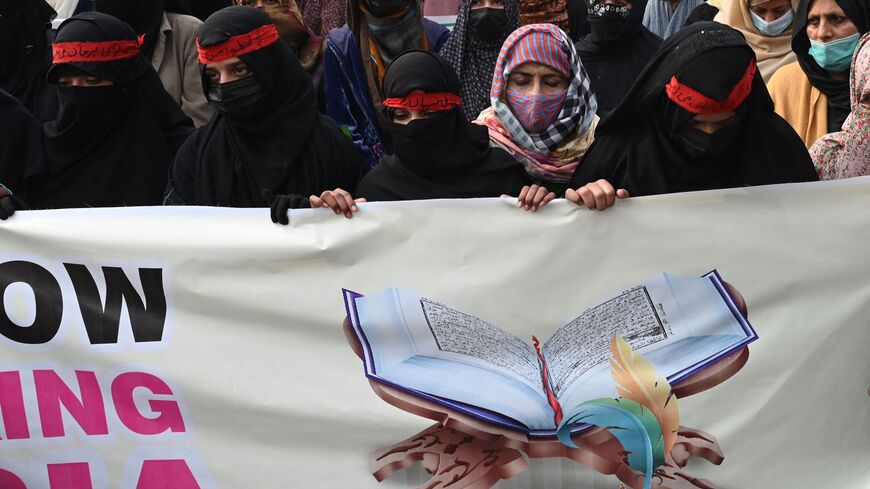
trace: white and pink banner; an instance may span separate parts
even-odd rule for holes
[[[870,488],[870,259],[870,178],[839,182],[767,187],[630,199],[605,212],[593,212],[559,200],[532,215],[500,199],[364,204],[350,221],[324,210],[291,211],[289,227],[271,224],[267,209],[157,208],[20,212],[0,227],[0,489],[408,488],[425,484],[429,477],[419,466],[398,472],[380,483],[372,475],[369,454],[404,440],[434,423],[391,406],[374,394],[343,332],[342,288],[370,294],[395,285],[410,287],[526,338],[546,332],[589,305],[661,271],[697,277],[715,268],[744,295],[758,336],[745,367],[718,387],[680,400],[681,424],[714,435],[725,460],[719,465],[693,460],[684,472],[720,488]],[[620,487],[619,481],[564,458],[530,459],[528,470],[495,485],[500,488]]]

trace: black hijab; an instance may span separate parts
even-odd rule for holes
[[[264,194],[294,194],[306,197],[339,187],[352,192],[361,175],[362,160],[353,143],[327,118],[318,112],[316,94],[309,76],[284,42],[279,40],[267,46],[239,57],[253,73],[247,83],[254,82],[256,99],[242,111],[230,110],[218,103],[219,113],[210,123],[196,132],[178,154],[171,175],[171,187],[165,203],[238,207],[268,207],[271,201]],[[205,48],[218,46],[233,37],[247,34],[261,27],[274,25],[267,14],[252,7],[232,6],[213,14],[201,27],[198,42]],[[202,65],[203,88],[213,102],[216,87],[210,85]]]
[[[675,137],[695,115],[671,101],[664,88],[674,77],[681,83],[717,101],[726,99],[754,61],[754,54],[739,31],[715,22],[701,22],[688,27],[667,39],[621,104],[602,121],[596,132],[596,140],[585,160],[572,179],[572,189],[603,178],[637,196],[753,185],[818,180],[805,146],[791,127],[774,112],[772,102],[759,72],[752,78],[750,92],[736,110],[740,124],[729,129],[734,138],[718,156],[693,157]]]
[[[4,136],[0,140],[0,183],[7,187],[17,194],[26,197],[22,184],[26,173],[29,169],[41,167],[43,163],[42,127],[18,99],[0,89],[0,129]]]
[[[840,131],[845,120],[851,110],[850,103],[849,77],[839,80],[830,79],[827,71],[820,67],[809,53],[810,43],[806,30],[811,0],[800,0],[795,16],[792,38],[792,50],[796,55],[800,66],[809,79],[811,84],[827,96],[828,100],[828,132],[835,132]],[[847,16],[856,26],[862,35],[870,30],[870,7],[865,0],[835,0]]]
[[[146,58],[150,60],[153,56],[157,41],[160,34],[160,27],[163,21],[164,9],[163,0],[94,0],[94,6],[96,11],[111,15],[128,23],[140,35],[145,35],[141,49]]]
[[[42,208],[97,207],[159,204],[166,185],[168,169],[177,150],[193,129],[192,123],[167,93],[150,64],[140,53],[121,59],[66,62],[54,65],[48,72],[48,80],[55,85],[62,75],[83,74],[114,82],[113,86],[81,87],[58,87],[60,107],[55,120],[44,124],[46,165],[28,173],[36,175],[29,187],[33,205]],[[138,36],[127,24],[111,16],[95,12],[87,12],[69,19],[60,26],[55,43],[102,42],[136,42]]]
[[[573,42],[575,43],[585,36],[590,33],[590,26],[587,17],[588,14],[586,0],[567,0],[566,10],[567,9],[569,28],[569,34]]]
[[[405,125],[392,122],[387,123],[393,138],[395,154],[384,158],[361,182],[355,195],[373,201],[411,200],[459,198],[497,197],[503,194],[516,195],[529,182],[523,167],[506,152],[497,148],[491,148],[487,127],[470,123],[459,108],[453,108],[424,120],[415,120]],[[442,57],[427,51],[418,50],[404,53],[389,66],[384,77],[384,98],[402,98],[417,89],[427,93],[447,93],[459,95],[460,91],[458,79],[449,62]]]
[[[588,20],[591,32],[575,43],[577,51],[590,78],[592,87],[598,101],[598,114],[602,116],[614,109],[626,94],[637,77],[661,45],[662,39],[648,30],[642,23],[647,0],[634,0],[628,14],[624,19],[612,12],[601,13],[596,10],[606,5],[602,0],[586,5],[589,12]],[[607,9],[618,9],[617,5],[609,5]]]
[[[52,96],[52,90],[46,86],[44,78],[51,62],[49,31],[51,21],[57,14],[44,0],[0,0],[0,75],[0,88],[17,98],[33,113],[42,116],[46,110],[56,109],[56,102]]]

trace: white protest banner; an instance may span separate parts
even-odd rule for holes
[[[418,466],[379,482],[372,476],[369,454],[403,441],[434,423],[387,404],[374,393],[344,335],[342,288],[369,294],[396,285],[409,287],[502,327],[523,338],[548,332],[589,305],[661,271],[696,277],[715,268],[744,295],[759,340],[751,344],[749,362],[731,378],[712,389],[680,400],[681,424],[714,435],[725,457],[720,466],[693,460],[684,471],[721,488],[812,488],[865,489],[870,486],[870,326],[870,260],[870,178],[833,183],[791,185],[630,199],[605,212],[592,212],[560,200],[534,214],[521,211],[506,200],[442,201],[363,205],[352,220],[321,210],[292,211],[286,228],[269,223],[268,211],[191,208],[99,209],[20,213],[0,225],[0,487],[13,489],[294,488],[400,488],[424,484],[429,477]],[[619,481],[566,459],[531,459],[527,470],[496,485],[501,488],[619,487]]]

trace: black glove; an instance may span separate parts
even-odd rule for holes
[[[288,209],[310,208],[310,200],[297,194],[273,195],[269,189],[263,192],[263,197],[270,203],[271,219],[273,223],[285,225],[289,225]]]
[[[28,210],[28,207],[24,201],[18,197],[14,195],[7,189],[0,184],[0,220],[6,220],[14,214],[16,210]]]

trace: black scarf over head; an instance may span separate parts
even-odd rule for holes
[[[157,40],[160,34],[160,27],[163,19],[164,11],[163,0],[94,0],[95,11],[108,14],[122,20],[128,24],[140,35],[145,35],[141,50],[149,61],[153,56]]]
[[[46,163],[31,188],[35,207],[46,208],[125,206],[160,204],[166,184],[168,170],[178,148],[193,130],[192,122],[165,91],[156,73],[141,53],[124,59],[84,61],[56,64],[48,71],[48,80],[54,84],[64,75],[83,74],[114,82],[113,86],[77,87],[58,87],[60,107],[55,120],[44,124]],[[55,43],[136,41],[138,36],[127,24],[111,16],[95,12],[87,12],[69,19],[60,26]]]
[[[648,30],[642,23],[647,0],[634,0],[627,16],[623,19],[611,14],[606,14],[602,17],[595,14],[593,7],[604,2],[597,0],[586,5],[591,32],[579,40],[575,45],[584,67],[590,78],[592,87],[598,101],[598,115],[603,116],[615,108],[626,94],[637,77],[661,45],[662,39]],[[609,36],[602,35],[604,31],[609,31]]]
[[[794,23],[792,31],[792,48],[803,71],[807,76],[811,84],[827,96],[828,100],[828,132],[835,132],[840,131],[845,120],[851,111],[850,102],[849,77],[839,80],[831,79],[827,71],[820,67],[813,57],[809,53],[811,44],[807,34],[808,13],[813,0],[800,0],[794,18]],[[856,26],[862,35],[870,30],[870,7],[866,0],[835,0],[847,16]]]
[[[577,42],[590,32],[590,26],[587,17],[588,14],[586,0],[567,0],[566,10],[567,10],[570,33],[569,34],[573,42]]]
[[[47,95],[44,77],[51,63],[49,31],[51,21],[57,14],[44,0],[0,0],[0,71],[0,87],[19,100],[33,113],[41,113],[38,106]],[[51,103],[51,109],[56,104]]]
[[[668,99],[665,87],[675,76],[681,83],[714,100],[725,100],[745,73],[755,54],[738,31],[716,22],[701,22],[688,27],[666,40],[620,105],[598,125],[595,142],[571,181],[571,187],[576,188],[602,178],[636,196],[743,186],[818,180],[805,146],[791,127],[774,112],[772,102],[759,72],[753,78],[751,91],[736,111],[739,118],[739,134],[720,156],[695,158],[689,155],[673,136],[695,116]]]
[[[455,26],[449,39],[439,52],[451,64],[459,78],[463,103],[462,110],[468,120],[475,120],[482,111],[491,105],[490,96],[491,82],[499,52],[506,37],[520,26],[518,0],[503,0],[506,22],[498,39],[490,41],[482,39],[470,28],[469,17],[473,0],[463,0],[460,8]]]
[[[470,123],[458,108],[438,112],[433,117],[404,124],[388,122],[393,139],[395,154],[384,158],[361,182],[355,195],[374,201],[493,197],[505,194],[516,195],[529,181],[522,166],[503,150],[490,147],[487,128]],[[460,90],[457,76],[447,60],[436,54],[426,51],[418,50],[404,53],[389,66],[384,77],[384,98],[402,98],[416,90],[428,93],[447,93],[459,95]]]
[[[244,115],[223,110],[207,125],[199,129],[184,146],[177,156],[171,175],[171,189],[165,203],[233,207],[267,207],[271,203],[264,194],[293,194],[306,197],[339,187],[352,192],[362,174],[362,160],[353,143],[327,118],[318,112],[316,94],[309,76],[284,42],[279,40],[272,44],[239,57],[253,74],[263,92],[259,99]],[[251,7],[234,6],[217,11],[200,27],[199,44],[207,48],[221,44],[233,37],[247,34],[260,27],[273,25],[268,14]],[[211,91],[204,64],[201,68],[203,86],[206,93]]]

